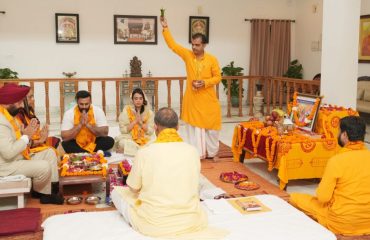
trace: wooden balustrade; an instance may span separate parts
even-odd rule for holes
[[[167,86],[162,89],[167,89],[167,107],[173,106],[173,88],[178,86],[171,83],[178,81],[180,112],[182,108],[183,102],[184,82],[187,77],[151,77],[135,78],[128,77],[124,78],[74,78],[68,79],[64,78],[42,79],[22,79],[12,80],[6,79],[0,80],[0,87],[6,82],[18,82],[23,84],[28,82],[33,89],[36,83],[44,83],[45,99],[45,112],[46,122],[50,125],[50,108],[49,97],[55,97],[54,93],[50,95],[49,91],[51,83],[58,83],[60,93],[59,101],[60,107],[60,119],[62,119],[65,108],[64,103],[64,83],[73,83],[76,93],[79,89],[79,83],[87,83],[88,89],[91,93],[93,83],[100,83],[102,92],[101,97],[103,110],[106,111],[106,99],[107,95],[112,97],[112,93],[107,94],[106,89],[107,84],[111,82],[115,88],[115,114],[117,122],[120,112],[120,91],[122,91],[122,82],[128,82],[128,92],[131,93],[134,87],[134,82],[141,82],[141,86],[145,91],[149,81],[154,82],[154,110],[157,111],[159,107],[159,84],[163,83]],[[265,102],[265,114],[269,114],[271,109],[277,107],[282,108],[284,103],[290,102],[293,91],[312,94],[314,93],[314,88],[319,88],[320,82],[316,81],[276,77],[248,76],[222,76],[228,82],[226,98],[227,106],[227,117],[231,117],[231,91],[230,87],[233,80],[237,80],[240,86],[247,81],[248,87],[246,102],[243,105],[243,89],[239,88],[238,95],[239,99],[238,116],[243,117],[243,106],[249,105],[249,116],[253,116],[253,98],[255,95],[255,84],[258,83],[265,85],[263,91]],[[216,88],[217,97],[220,98],[219,83]],[[165,93],[161,92],[161,96]]]

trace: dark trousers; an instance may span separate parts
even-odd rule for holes
[[[112,148],[114,144],[114,140],[112,137],[106,136],[104,137],[97,137],[95,142],[96,144],[94,151],[95,152],[99,150],[106,151]],[[82,148],[77,144],[75,139],[74,139],[67,141],[63,141],[62,144],[63,147],[65,152],[68,153],[76,153],[87,152],[86,150]]]

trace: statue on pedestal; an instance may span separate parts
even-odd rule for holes
[[[142,77],[141,65],[142,65],[141,61],[137,58],[139,57],[134,56],[132,60],[130,60],[130,68],[131,72],[130,73],[130,77]]]

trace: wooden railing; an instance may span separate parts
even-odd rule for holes
[[[167,106],[172,107],[172,90],[175,83],[178,82],[179,91],[180,111],[182,107],[185,77],[146,77],[134,78],[128,77],[126,78],[67,78],[23,79],[10,80],[8,79],[0,79],[0,86],[7,82],[29,83],[32,89],[36,83],[43,83],[45,92],[45,105],[46,123],[50,124],[50,108],[49,99],[55,95],[49,93],[49,87],[50,83],[59,83],[59,90],[60,118],[62,119],[65,108],[64,103],[64,83],[79,83],[87,82],[88,91],[91,92],[93,83],[100,82],[102,91],[101,97],[103,110],[106,111],[106,96],[110,94],[106,92],[106,85],[108,81],[115,84],[116,121],[120,113],[120,82],[128,81],[128,93],[132,92],[134,83],[138,81],[141,82],[141,87],[145,90],[149,81],[154,82],[154,110],[157,111],[159,107],[159,91],[158,87],[160,82],[166,83],[167,89]],[[243,85],[248,87],[247,95],[248,97],[245,105],[253,106],[253,98],[255,94],[255,84],[260,83],[264,85],[263,91],[266,105],[265,114],[269,114],[271,109],[277,107],[282,108],[283,104],[290,101],[292,93],[296,91],[304,93],[315,94],[319,88],[320,84],[318,81],[295,79],[290,78],[274,77],[250,76],[222,76],[227,82],[227,93],[226,97],[227,103],[227,117],[231,117],[231,93],[230,84],[232,80],[238,80],[239,86]],[[243,90],[239,87],[239,99],[238,116],[243,117]],[[220,83],[216,87],[217,98],[220,98]],[[253,116],[253,107],[249,107],[249,116]],[[78,92],[78,84],[75,84],[75,91]],[[35,91],[35,96],[38,94]]]

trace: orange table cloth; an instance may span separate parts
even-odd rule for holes
[[[340,131],[339,127],[340,119],[347,116],[359,116],[358,112],[350,108],[346,108],[342,107],[327,105],[329,106],[325,106],[321,107],[318,114],[317,123],[316,127],[315,132],[322,134],[328,137],[332,137],[334,138],[338,137],[339,131]]]
[[[232,146],[234,161],[238,161],[244,152],[248,153],[245,158],[257,157],[268,161],[268,170],[278,169],[278,177],[280,181],[280,188],[284,189],[289,180],[298,179],[321,178],[323,173],[328,159],[338,151],[337,138],[328,138],[324,135],[296,130],[290,135],[278,135],[275,127],[264,127],[263,122],[245,122],[239,124],[235,127]]]

